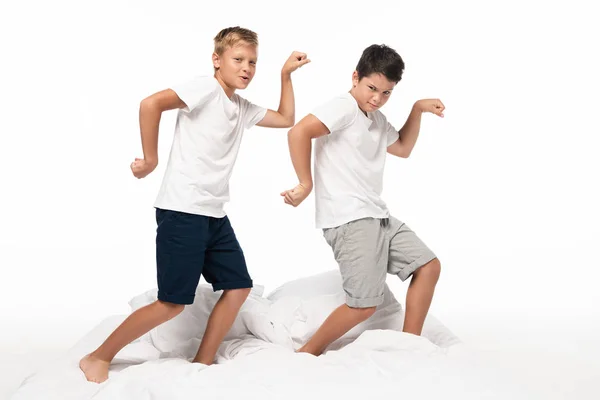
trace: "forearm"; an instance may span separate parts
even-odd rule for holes
[[[159,127],[161,116],[161,110],[151,101],[141,101],[139,113],[139,120],[141,137],[144,159],[148,162],[158,163],[158,154],[157,150],[158,146],[158,139]]]
[[[311,169],[311,164],[312,142],[311,138],[304,135],[299,131],[293,129],[288,132],[288,141],[290,154],[293,166],[300,184],[306,188],[311,189],[313,185]]]
[[[292,82],[291,77],[289,73],[282,72],[281,77],[281,93],[279,107],[277,112],[283,116],[288,120],[288,123],[291,127],[295,122],[295,102]]]
[[[415,145],[417,141],[420,131],[422,111],[414,105],[408,118],[403,127],[399,131],[399,136],[403,147],[410,153]]]

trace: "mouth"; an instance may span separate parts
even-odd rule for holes
[[[249,77],[245,76],[240,76],[240,78],[242,81],[247,83],[248,81],[249,83]]]
[[[368,103],[372,108],[377,109],[378,107],[378,106],[371,104],[373,103]]]

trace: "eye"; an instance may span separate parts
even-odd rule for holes
[[[370,90],[371,89],[373,91],[375,91],[375,87],[374,87],[370,85],[368,86]]]
[[[386,91],[385,90],[384,95],[388,96],[392,93],[390,91]]]
[[[234,58],[234,60],[239,62],[240,60],[241,62],[241,58]]]
[[[250,64],[256,65],[256,61],[251,61]]]

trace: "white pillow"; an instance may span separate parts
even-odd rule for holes
[[[189,358],[194,356],[200,340],[204,333],[209,316],[223,291],[214,292],[211,285],[202,284],[197,287],[194,303],[186,306],[184,310],[176,317],[158,326],[139,339],[149,341],[160,351],[174,355],[179,355]],[[262,297],[265,288],[260,285],[255,285],[226,336],[225,340],[242,337],[247,334],[253,334],[257,336],[274,342],[281,341],[281,336],[274,332],[275,328],[268,320],[269,306],[270,302]],[[129,302],[132,312],[157,300],[157,289],[155,288],[132,298]],[[195,348],[193,354],[189,353]]]
[[[294,348],[299,348],[312,336],[332,311],[345,302],[345,293],[342,287],[342,279],[339,270],[332,270],[323,273],[290,281],[273,290],[267,297],[272,303],[271,308],[279,306],[278,312],[271,312],[271,318],[278,319],[288,318],[283,323],[287,328],[292,339]],[[366,330],[383,329],[402,331],[404,320],[404,311],[386,283],[384,290],[384,302],[378,306],[374,315],[366,321],[356,326],[336,341],[327,347],[326,351],[338,349],[353,341]],[[460,343],[460,339],[436,318],[432,315],[428,314],[425,321],[421,335],[440,347],[449,347]]]
[[[345,293],[342,286],[342,279],[339,270],[332,270],[324,273],[287,282],[270,293],[266,298],[273,302],[271,307],[275,307],[280,303],[285,302],[288,308],[280,307],[285,310],[276,314],[281,318],[286,314],[288,318],[293,317],[293,321],[284,321],[283,324],[288,326],[289,331],[295,350],[308,341],[333,310],[345,303]],[[330,345],[327,350],[338,348],[355,339],[363,332],[368,329],[386,329],[401,330],[403,322],[402,307],[386,284],[384,290],[384,302],[377,307],[374,315],[366,321],[356,326],[335,342]]]
[[[327,295],[336,295],[343,294],[342,278],[339,270],[335,269],[311,276],[301,278],[287,282],[272,291],[266,298],[274,302],[284,297],[298,297],[303,300],[310,299],[316,296]],[[386,283],[384,288],[384,301],[377,309],[384,308],[392,304],[400,305]]]
[[[276,301],[281,298],[286,297],[298,297],[304,299],[310,298],[318,295],[335,294],[342,290],[342,280],[339,270],[331,270],[322,273],[289,281],[278,287],[268,294],[267,298],[272,301]]]

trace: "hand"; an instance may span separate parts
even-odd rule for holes
[[[282,69],[282,74],[290,74],[297,69],[302,66],[310,62],[305,53],[294,51],[287,60],[284,65]]]
[[[303,200],[307,198],[311,191],[311,188],[306,186],[302,184],[298,184],[294,189],[284,191],[280,194],[284,199],[285,203],[294,206],[292,207],[297,207]]]
[[[144,159],[135,158],[135,161],[131,163],[130,167],[134,176],[139,179],[143,178],[152,172],[157,166],[157,162],[148,161]]]
[[[415,107],[422,112],[429,112],[439,116],[443,118],[444,116],[443,111],[446,109],[442,102],[438,99],[423,99],[415,102]]]

